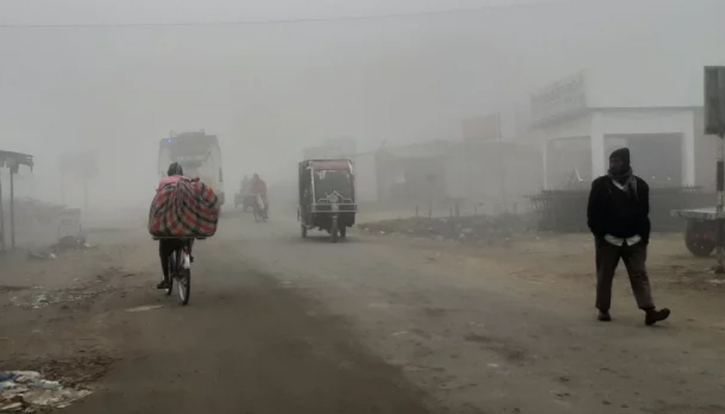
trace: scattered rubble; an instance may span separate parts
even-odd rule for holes
[[[25,309],[41,309],[54,305],[64,303],[68,304],[81,303],[87,300],[91,300],[103,294],[110,292],[118,291],[120,288],[108,283],[110,279],[119,277],[124,273],[119,269],[111,267],[102,274],[97,275],[95,279],[78,285],[72,288],[58,289],[48,289],[42,286],[35,286],[31,288],[15,289],[19,292],[14,296],[10,297],[10,302],[13,306]]]
[[[507,241],[515,234],[530,231],[536,227],[528,216],[512,215],[502,215],[500,216],[467,216],[456,218],[425,218],[417,217],[404,219],[388,220],[372,223],[365,223],[358,226],[362,229],[369,232],[383,235],[390,234],[400,234],[414,236],[432,237],[441,240],[456,240],[469,242],[488,241],[492,242],[501,241]]]

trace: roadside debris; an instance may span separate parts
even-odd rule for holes
[[[29,258],[39,260],[53,260],[57,259],[57,255],[49,251],[30,250],[28,253]]]
[[[429,237],[441,240],[456,240],[470,242],[475,242],[483,240],[493,242],[507,242],[510,237],[517,233],[525,232],[532,229],[531,222],[528,217],[515,215],[504,215],[500,216],[467,216],[456,218],[412,218],[380,221],[380,222],[360,224],[360,228],[371,233],[386,234],[398,234]]]
[[[60,382],[45,379],[39,372],[31,371],[0,371],[0,412],[31,413],[51,409],[65,408],[74,402],[91,394],[90,390],[82,388],[76,388],[64,387]]]
[[[126,309],[126,312],[130,312],[132,313],[148,311],[163,308],[163,305],[147,305],[143,306],[140,306],[132,308]]]
[[[77,236],[67,236],[63,237],[55,244],[51,246],[53,252],[57,254],[69,250],[86,250],[92,248],[86,241],[86,237],[83,235],[79,235]]]
[[[110,292],[121,290],[120,288],[109,283],[109,280],[119,277],[124,274],[122,270],[110,266],[106,271],[101,274],[97,275],[95,279],[76,285],[75,287],[55,290],[40,286],[25,289],[14,296],[10,297],[10,303],[14,306],[25,309],[39,309],[58,304],[64,304],[68,305],[77,304],[87,300],[92,300],[100,295]],[[68,309],[67,305],[64,309]],[[0,286],[0,293],[2,290]]]
[[[92,246],[86,242],[86,238],[83,234],[78,236],[67,236],[63,237],[56,243],[51,245],[45,249],[40,249],[30,250],[28,253],[29,257],[33,259],[48,260],[52,260],[57,259],[59,255],[72,250],[87,250],[92,248]]]

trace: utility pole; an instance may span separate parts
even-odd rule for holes
[[[88,177],[84,175],[83,179],[84,191],[84,211],[88,211],[89,198],[88,189]]]
[[[14,205],[14,176],[16,167],[13,165],[10,169],[10,211],[11,233],[11,248],[14,250],[16,246],[15,241],[15,228]]]
[[[500,190],[499,192],[503,206],[503,213],[508,214],[508,206],[506,182],[506,171],[505,152],[504,141],[501,128],[501,116],[499,111],[495,116],[496,128],[496,137],[498,157],[499,182]]]
[[[704,76],[705,94],[705,133],[720,136],[717,155],[716,182],[717,194],[716,217],[716,249],[717,263],[714,270],[718,274],[725,274],[725,66],[705,67]]]
[[[429,198],[428,203],[428,215],[429,219],[431,219],[433,215],[433,183],[435,179],[435,175],[433,174],[428,174],[426,178],[427,178],[428,186],[428,193]]]
[[[60,187],[62,204],[64,205],[66,204],[65,185],[65,173],[61,170],[60,177]]]
[[[503,213],[506,214],[508,213],[507,195],[506,182],[506,175],[505,170],[506,168],[504,148],[504,142],[500,137],[497,142],[498,146],[499,174],[500,195],[502,200],[503,208]]]
[[[0,251],[5,251],[6,249],[5,233],[4,212],[3,204],[2,199],[2,179],[0,176]]]
[[[717,258],[717,264],[714,271],[719,274],[725,273],[725,213],[724,209],[725,199],[725,138],[722,130],[718,135],[720,138],[718,145],[717,168],[716,167],[717,175],[716,181],[717,191],[716,220],[716,228],[717,248],[716,252]]]

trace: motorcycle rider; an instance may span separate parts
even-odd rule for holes
[[[166,238],[161,238],[159,241],[159,252],[163,274],[163,278],[161,282],[156,285],[157,289],[167,289],[170,283],[169,274],[169,258],[173,252],[180,248],[184,248],[184,243],[189,243],[190,256],[191,252],[192,243],[182,239]],[[183,169],[179,163],[175,162],[168,167],[167,176],[162,179],[157,189],[157,193],[165,186],[169,184],[178,182],[184,175]],[[191,259],[193,262],[193,255]]]
[[[267,217],[268,208],[267,189],[266,183],[263,181],[257,173],[254,173],[252,180],[252,195],[257,196],[261,196],[262,201],[264,205],[263,210],[265,217]]]

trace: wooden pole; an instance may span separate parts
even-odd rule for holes
[[[11,167],[10,174],[10,214],[11,236],[11,249],[15,249],[16,246],[15,241],[15,228],[14,205],[14,173]]]

